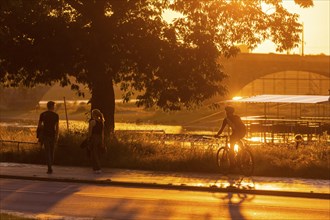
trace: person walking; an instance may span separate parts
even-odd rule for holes
[[[92,167],[95,173],[101,173],[101,168],[100,157],[101,153],[105,151],[104,138],[104,117],[100,110],[98,109],[93,109],[91,114],[91,118],[89,122],[88,136],[89,144],[90,155],[92,164]]]
[[[230,156],[230,160],[232,165],[234,164],[234,145],[242,139],[246,134],[246,127],[239,116],[234,114],[235,109],[234,108],[230,106],[226,106],[225,109],[226,115],[219,130],[215,136],[217,137],[220,136],[227,124],[230,128],[231,128],[232,132],[230,136],[230,148],[229,152]]]
[[[41,145],[44,145],[46,158],[46,162],[48,167],[47,172],[47,174],[52,174],[53,172],[52,166],[54,162],[54,158],[55,144],[57,143],[59,135],[59,116],[58,114],[54,112],[55,106],[55,102],[51,101],[50,100],[47,104],[47,111],[41,113],[39,119],[37,131],[37,136]]]

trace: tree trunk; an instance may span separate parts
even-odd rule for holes
[[[104,79],[104,77],[102,81],[94,82],[93,88],[92,89],[91,108],[93,109],[97,108],[98,109],[103,113],[105,120],[105,136],[107,137],[114,132],[115,124],[114,118],[115,108],[115,97],[112,79]]]

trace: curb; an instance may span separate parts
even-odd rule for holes
[[[267,190],[245,189],[241,189],[233,187],[221,188],[214,186],[207,187],[201,186],[190,186],[182,184],[180,185],[165,184],[157,183],[132,182],[118,181],[112,181],[111,179],[101,180],[74,179],[66,178],[62,178],[34,177],[22,176],[4,175],[0,175],[0,178],[5,179],[13,179],[30,180],[47,181],[60,182],[79,183],[92,184],[114,186],[132,187],[143,188],[158,189],[181,190],[189,191],[210,192],[214,193],[218,192],[225,193],[250,194],[257,195],[274,196],[291,197],[302,198],[306,198],[323,199],[330,200],[330,194],[328,193],[301,192],[281,191]]]

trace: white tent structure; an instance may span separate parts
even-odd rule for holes
[[[233,99],[234,102],[255,103],[288,103],[309,104],[318,104],[330,102],[330,96],[318,95],[259,95],[257,96],[256,96],[245,98],[234,100]]]
[[[227,101],[227,103],[244,103],[249,104],[247,103],[254,104],[263,104],[264,114],[265,119],[269,114],[269,106],[273,106],[277,109],[276,118],[280,118],[280,110],[284,111],[289,109],[295,114],[292,114],[291,119],[294,118],[296,119],[302,116],[301,111],[301,106],[313,106],[314,110],[309,117],[320,117],[321,114],[324,119],[328,118],[330,121],[330,96],[322,95],[270,95],[266,94],[264,95],[260,95],[244,98],[236,98],[232,100]],[[284,109],[279,106],[285,106]],[[322,107],[322,113],[319,112]]]
[[[244,98],[240,98],[236,97],[235,99],[226,101],[226,103],[237,104],[245,104],[246,115],[251,115],[246,112],[259,112],[259,114],[254,117],[246,117],[245,120],[250,126],[252,132],[258,126],[257,130],[264,132],[265,137],[267,132],[271,134],[273,140],[274,133],[292,133],[319,134],[325,131],[330,135],[330,96],[322,95],[270,95],[266,94],[264,95],[260,95]]]

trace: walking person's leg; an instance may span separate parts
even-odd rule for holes
[[[45,137],[44,140],[45,153],[46,163],[48,168],[47,173],[50,174],[52,173],[52,159],[53,161],[52,150],[53,148],[51,143],[51,139],[47,137]]]
[[[100,172],[101,168],[100,163],[100,153],[99,148],[100,142],[97,137],[92,137],[91,144],[91,157],[92,167],[95,172]]]
[[[97,146],[93,146],[91,150],[91,157],[92,167],[94,171],[100,170],[99,156],[98,153],[99,155],[98,151]]]
[[[51,172],[53,172],[52,165],[54,164],[54,160],[55,146],[55,139],[51,139],[50,142],[50,147],[49,152],[50,150],[49,155],[49,164]]]

